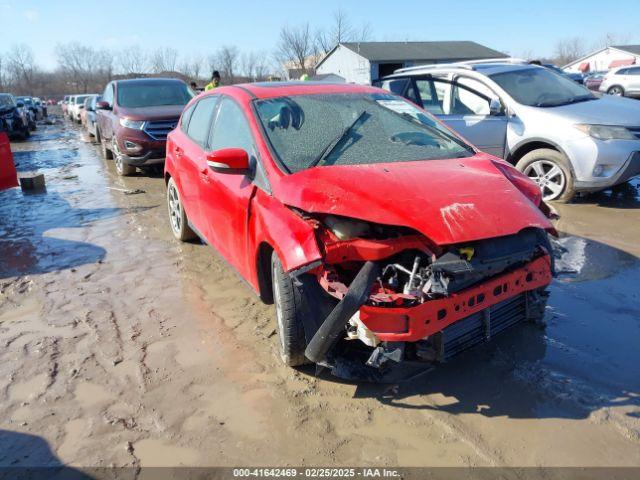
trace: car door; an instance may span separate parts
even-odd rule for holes
[[[427,80],[416,80],[416,86],[423,108],[437,116],[453,129],[482,151],[504,158],[505,153],[506,135],[508,120],[503,111],[493,115],[490,109],[491,99],[499,98],[489,88],[476,79],[459,76],[452,81],[441,78],[434,78]]]
[[[640,91],[640,67],[632,67],[628,69],[627,79],[628,77],[628,84],[627,91],[636,93]]]
[[[182,140],[171,142],[169,147],[174,158],[179,172],[179,182],[183,205],[191,224],[208,243],[214,243],[207,231],[207,224],[200,201],[200,184],[208,168],[206,158],[207,141],[219,96],[211,95],[203,98],[187,109],[182,116],[180,129],[183,134],[176,137]]]
[[[245,175],[218,173],[206,167],[200,178],[200,193],[199,197],[203,216],[206,220],[205,232],[219,252],[242,274],[246,276],[248,263],[247,244],[248,240],[247,231],[250,200],[256,187],[249,176]],[[243,148],[249,155],[251,165],[255,165],[258,160],[254,141],[247,118],[239,104],[229,96],[222,96],[214,120],[208,142],[208,150],[213,151],[225,148]]]
[[[105,88],[101,99],[108,104],[111,109],[101,109],[98,113],[98,124],[100,131],[100,136],[109,143],[113,135],[113,130],[112,123],[114,114],[113,111],[115,93],[114,92],[114,83],[109,83]],[[68,107],[71,108],[71,99]]]

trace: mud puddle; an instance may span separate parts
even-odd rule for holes
[[[485,465],[546,466],[571,465],[640,465],[640,310],[637,285],[640,275],[638,232],[640,213],[637,190],[585,198],[572,205],[560,206],[563,254],[560,277],[553,283],[545,331],[532,326],[519,327],[407,384],[379,385],[339,381],[327,375],[316,378],[314,369],[291,370],[279,364],[272,308],[263,305],[207,245],[174,243],[167,224],[163,180],[155,176],[117,177],[111,161],[101,160],[98,149],[75,127],[59,123],[41,127],[31,142],[13,144],[21,171],[37,169],[46,174],[47,192],[41,195],[24,195],[16,189],[0,193],[0,402],[0,465],[60,461],[78,466],[219,465]],[[144,190],[144,194],[126,195],[122,190]]]

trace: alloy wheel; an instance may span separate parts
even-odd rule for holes
[[[555,163],[545,159],[535,161],[526,167],[523,173],[539,185],[545,201],[554,200],[561,196],[566,186],[566,178],[562,169]]]
[[[619,87],[614,87],[610,88],[608,93],[614,96],[622,96],[623,92],[621,88]]]
[[[170,219],[171,226],[175,234],[179,234],[181,230],[181,212],[180,199],[178,194],[177,189],[173,183],[169,186],[168,195],[168,207]]]

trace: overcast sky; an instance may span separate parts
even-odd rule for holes
[[[370,23],[373,39],[382,41],[423,40],[471,40],[516,56],[531,52],[537,56],[551,56],[557,40],[572,37],[583,37],[589,47],[610,33],[618,35],[629,43],[640,44],[640,0],[619,0],[607,2],[587,0],[576,1],[406,0],[393,1],[279,0],[266,1],[248,0],[152,0],[0,0],[0,55],[16,42],[31,45],[39,64],[49,68],[55,66],[55,45],[60,42],[79,41],[97,47],[120,48],[135,44],[148,50],[160,46],[171,46],[183,55],[193,51],[208,55],[221,45],[236,45],[243,51],[263,51],[271,54],[277,41],[280,27],[284,24],[297,25],[308,21],[313,30],[330,25],[332,13],[340,8],[345,11],[354,25]]]

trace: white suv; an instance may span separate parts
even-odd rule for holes
[[[382,87],[409,99],[437,117],[481,150],[505,159],[541,186],[545,200],[568,201],[578,192],[598,191],[627,181],[640,174],[640,101],[606,95],[599,97],[575,82],[544,67],[498,60],[414,67],[400,70],[380,80]]]
[[[613,69],[605,75],[599,88],[600,91],[613,95],[620,96],[640,96],[640,66],[627,66]]]

